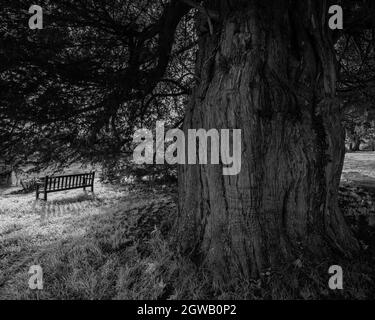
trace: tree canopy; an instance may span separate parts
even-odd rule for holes
[[[240,1],[140,0],[74,0],[45,0],[38,2],[44,11],[44,30],[30,30],[28,25],[30,1],[20,0],[4,0],[0,9],[0,147],[4,157],[19,161],[34,158],[43,163],[83,159],[98,161],[110,156],[128,156],[131,152],[132,133],[136,127],[149,126],[157,119],[169,120],[171,126],[178,125],[183,117],[189,94],[197,81],[194,70],[198,34],[214,32],[212,26],[219,27],[225,17],[219,17],[221,5],[240,5]],[[371,107],[375,93],[375,54],[374,43],[375,6],[373,1],[340,1],[344,9],[344,30],[332,32],[339,64],[340,97],[347,108]],[[205,27],[198,29],[197,19],[203,19]]]

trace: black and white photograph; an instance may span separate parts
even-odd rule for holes
[[[131,314],[139,317],[170,318],[196,315],[232,318],[244,312],[237,303],[277,300],[288,301],[375,300],[375,0],[0,0],[0,300],[89,300],[133,302]]]

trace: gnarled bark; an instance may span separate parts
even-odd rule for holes
[[[182,250],[198,262],[207,266],[220,279],[226,281],[239,272],[246,277],[257,276],[261,270],[295,258],[301,246],[317,254],[331,246],[347,252],[356,247],[356,242],[350,233],[338,208],[337,196],[344,155],[344,132],[341,126],[339,106],[335,95],[336,83],[335,56],[328,36],[325,1],[238,1],[219,1],[221,22],[214,24],[214,35],[206,30],[207,17],[200,18],[200,37],[197,75],[200,80],[187,111],[184,126],[185,131],[192,128],[242,129],[242,170],[238,176],[223,176],[221,165],[186,165],[180,167],[179,187],[180,199],[177,229]]]

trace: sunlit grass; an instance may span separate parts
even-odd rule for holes
[[[178,254],[170,231],[177,213],[174,187],[167,189],[137,189],[131,192],[124,188],[113,187],[97,183],[95,195],[78,190],[51,194],[47,203],[34,201],[35,194],[3,194],[0,199],[0,299],[335,299],[339,298],[356,299],[366,299],[375,297],[374,274],[373,270],[374,258],[364,254],[352,261],[330,256],[317,262],[304,255],[298,265],[287,264],[263,274],[260,279],[246,280],[239,275],[233,277],[233,282],[224,287],[221,283],[213,283],[210,272],[203,267],[199,269],[192,263]],[[328,267],[333,264],[340,264],[345,270],[344,289],[341,293],[328,290]],[[35,264],[41,265],[44,273],[44,289],[37,292],[28,289],[29,267]],[[368,155],[350,154],[346,160],[345,173],[356,170],[371,171],[373,163],[367,168]],[[358,169],[354,166],[358,160]]]

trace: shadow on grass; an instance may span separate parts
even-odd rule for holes
[[[364,254],[352,260],[338,257],[327,257],[317,262],[307,256],[301,257],[298,265],[290,263],[268,271],[258,279],[246,280],[239,274],[233,274],[233,282],[225,286],[214,282],[209,270],[202,267],[198,268],[186,258],[180,256],[176,250],[170,227],[162,233],[164,223],[172,227],[176,214],[176,209],[161,209],[154,224],[144,226],[144,221],[148,219],[153,211],[148,206],[143,209],[126,211],[125,208],[107,213],[88,220],[86,231],[83,235],[72,237],[48,247],[44,247],[41,253],[32,257],[27,263],[40,265],[43,269],[44,277],[44,289],[37,294],[26,287],[29,275],[25,272],[20,273],[10,281],[5,292],[7,297],[15,299],[129,299],[133,300],[144,299],[150,300],[171,299],[352,299],[366,299],[374,296],[374,280],[372,260],[366,260]],[[331,291],[328,287],[328,267],[334,264],[340,264],[345,272],[345,286],[343,291]],[[141,231],[148,227],[147,234]]]
[[[49,245],[43,245],[35,252],[15,264],[9,264],[6,286],[2,287],[0,278],[0,298],[25,299],[154,299],[366,299],[374,297],[374,257],[363,252],[353,259],[337,256],[327,257],[315,261],[305,253],[298,258],[298,264],[291,262],[268,270],[257,279],[246,280],[239,274],[233,274],[233,281],[227,286],[214,282],[209,270],[203,266],[198,267],[185,257],[181,257],[176,249],[172,229],[177,213],[176,205],[160,201],[142,202],[138,199],[128,203],[122,203],[98,215],[94,215],[84,219],[85,227],[82,233],[71,233],[67,238]],[[28,268],[33,264],[42,266],[44,275],[44,289],[37,294],[28,289]],[[342,266],[344,271],[344,290],[332,291],[328,289],[328,267],[335,264]],[[52,201],[49,206],[53,208],[75,205],[84,208],[86,202],[95,201],[90,197],[79,196]],[[141,194],[142,200],[148,196]],[[48,213],[48,202],[45,209]]]
[[[375,178],[362,173],[357,171],[352,171],[348,172],[343,172],[342,175],[342,181],[344,185],[346,184],[363,188],[373,193],[375,192]]]
[[[102,204],[103,200],[94,193],[88,193],[86,192],[76,196],[66,197],[49,201],[39,200],[35,200],[32,207],[33,211],[41,217],[41,221],[44,222],[50,218],[55,217],[61,217],[67,215],[79,215],[90,207],[100,206]]]

